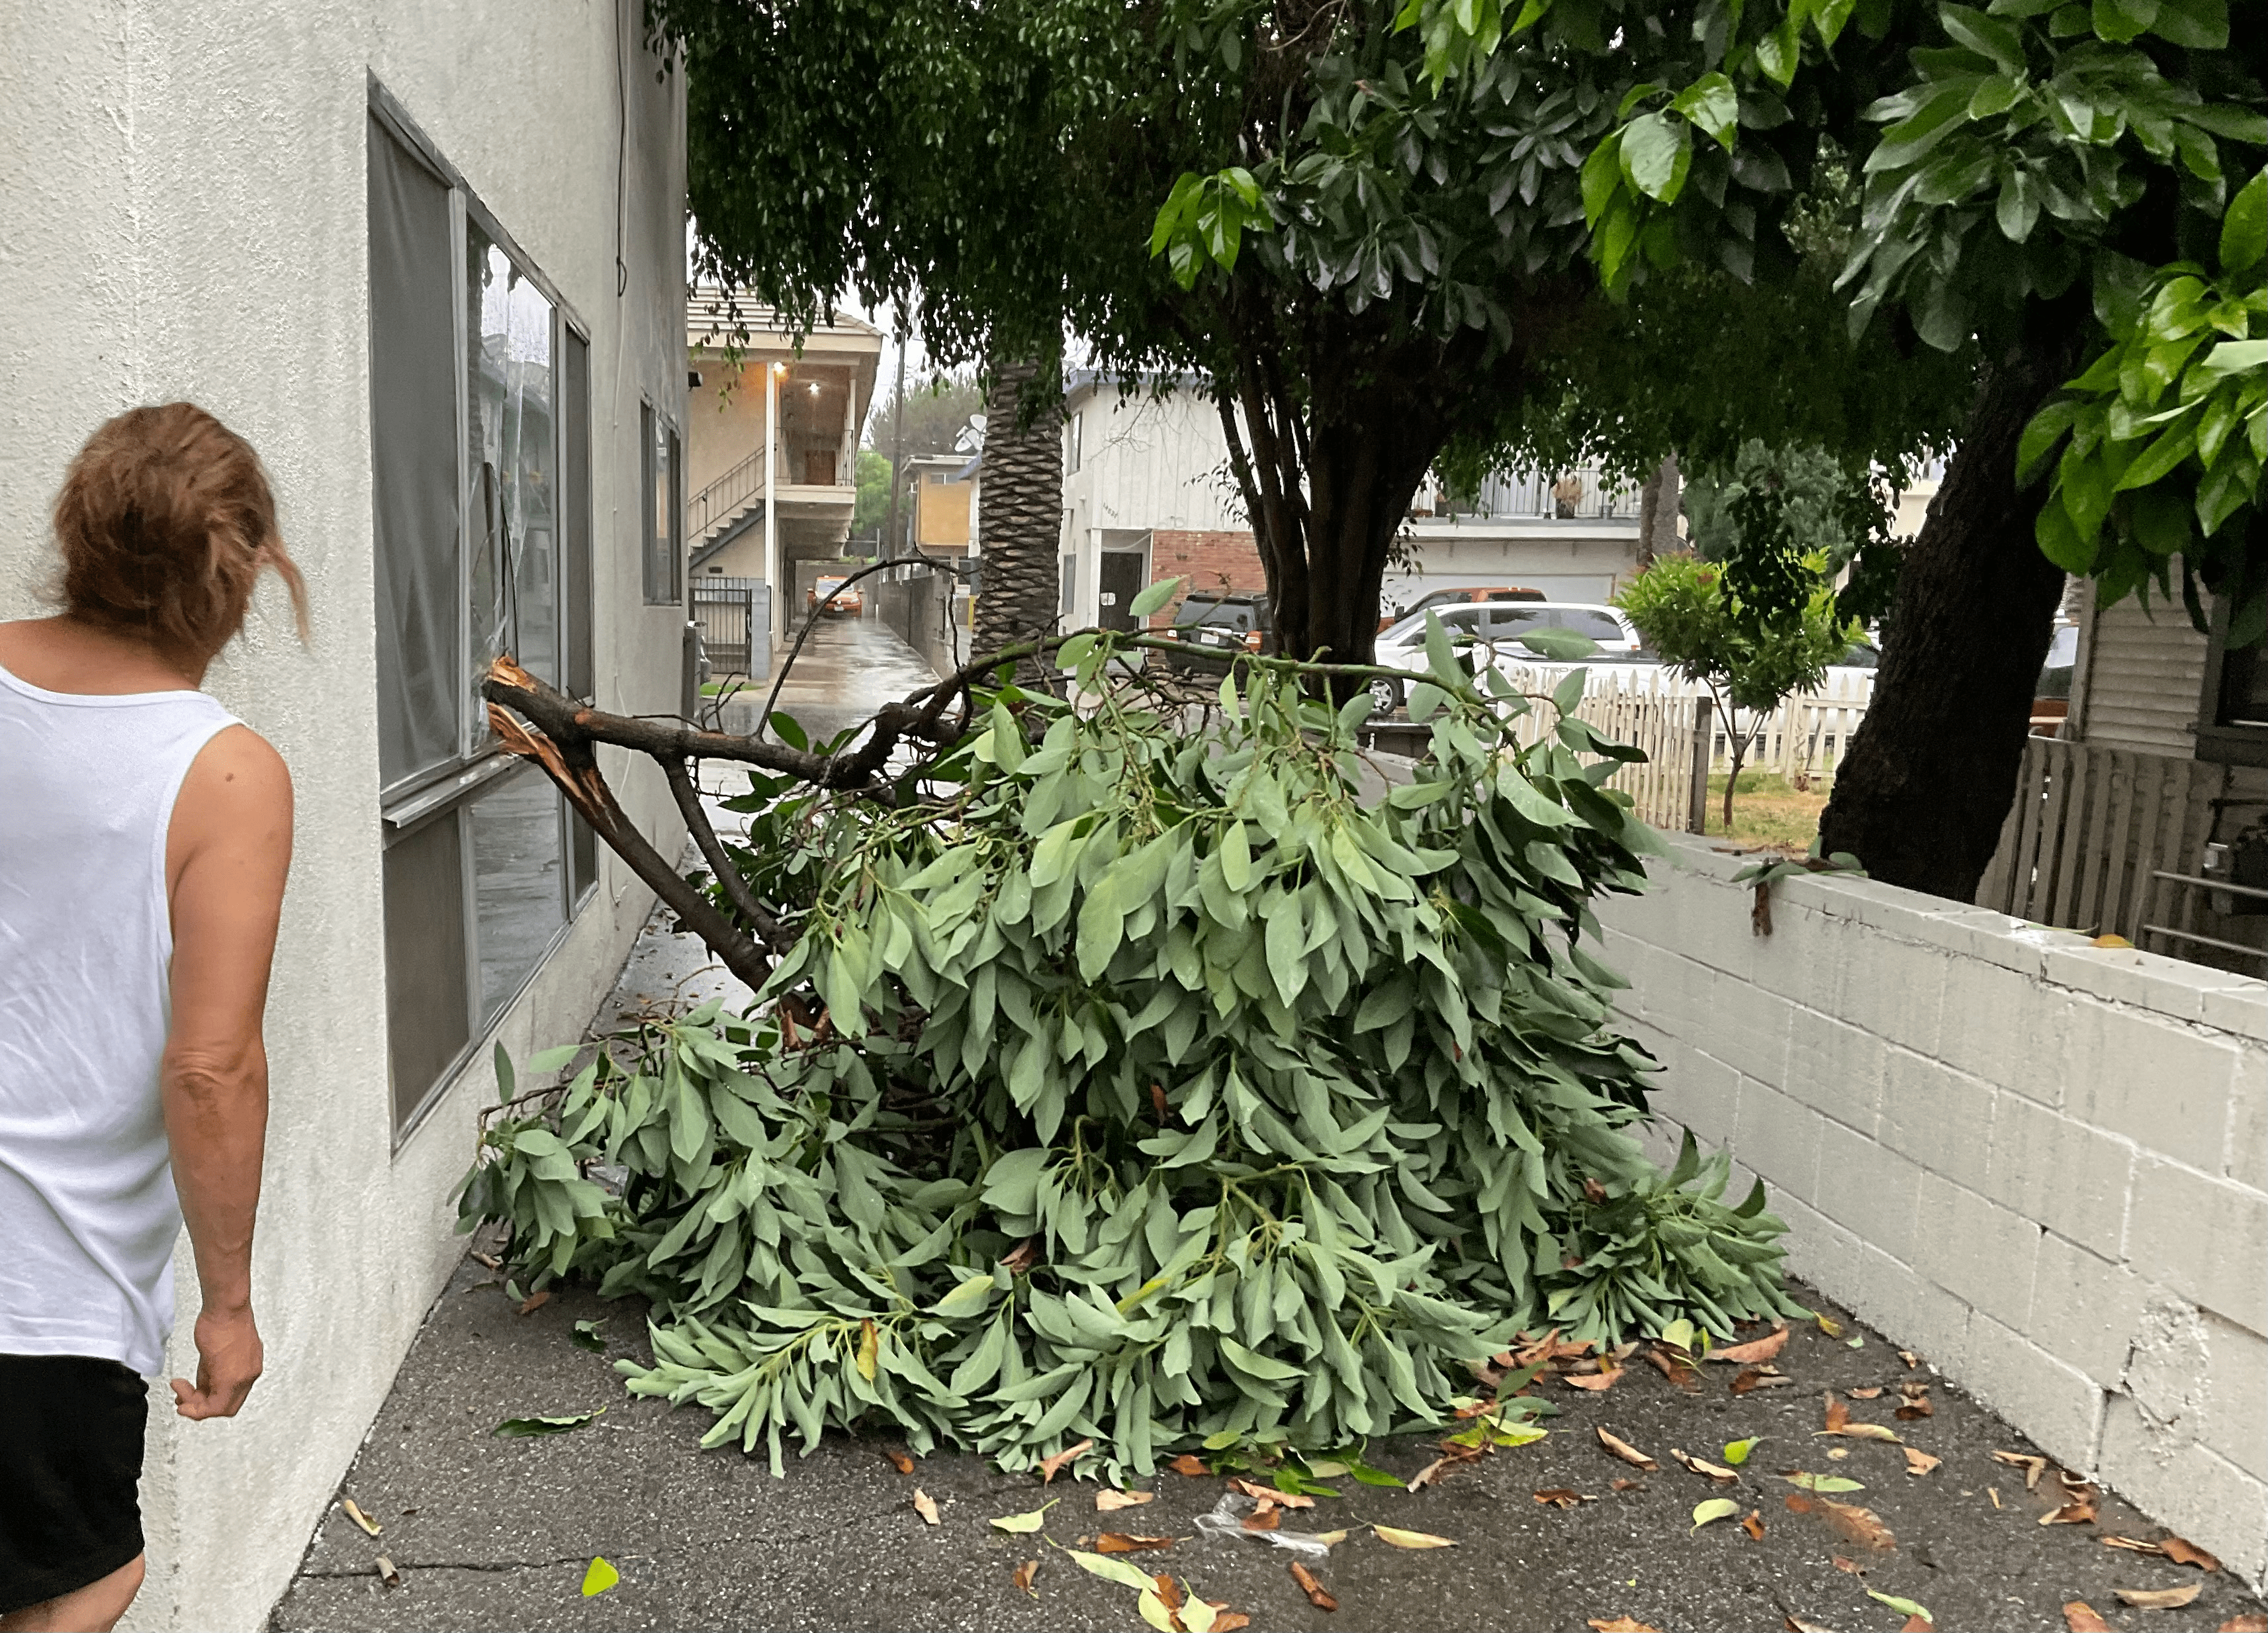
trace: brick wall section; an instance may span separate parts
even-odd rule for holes
[[[1193,591],[1263,593],[1267,583],[1252,531],[1232,531],[1157,529],[1151,536],[1150,574],[1152,580],[1187,575]],[[1179,597],[1163,612],[1150,617],[1151,628],[1170,626],[1183,597]]]
[[[1675,839],[1651,895],[1602,905],[1609,960],[1634,982],[1622,1006],[1634,1032],[1664,1060],[1657,1141],[1682,1124],[1766,1180],[1797,1271],[1939,1367],[2069,1467],[2094,1474],[2258,1586],[2268,1570],[2268,983],[2123,949],[1872,882],[1812,876],[1774,887],[1772,936],[1751,935],[1749,888],[1729,883],[1742,860]]]

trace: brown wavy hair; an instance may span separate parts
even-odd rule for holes
[[[309,617],[305,580],[284,548],[267,474],[251,446],[202,408],[179,402],[131,409],[100,425],[73,460],[54,506],[54,527],[63,558],[58,592],[70,617],[147,640],[161,652],[210,659],[240,631],[261,571],[275,570],[291,593],[299,638],[308,638]]]

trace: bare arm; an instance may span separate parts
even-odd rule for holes
[[[168,831],[167,869],[173,939],[171,1027],[160,1071],[160,1093],[178,1191],[202,1288],[202,1309],[195,1330],[200,1361],[196,1384],[173,1379],[179,1413],[191,1418],[232,1415],[262,1369],[262,1350],[251,1308],[251,1253],[268,1110],[268,1082],[261,1022],[291,844],[293,800],[288,771],[272,747],[248,728],[232,727],[215,736],[196,758],[181,787]]]

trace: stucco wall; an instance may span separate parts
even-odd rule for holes
[[[1654,1105],[1670,1140],[1681,1124],[1768,1182],[1795,1268],[1967,1387],[2071,1468],[2092,1474],[2257,1585],[2268,1572],[2268,983],[2086,940],[1870,881],[1812,876],[1774,887],[1771,937],[1750,932],[1751,890],[1730,882],[1745,860],[1680,838],[1650,894],[1603,905],[1608,959],[1632,980],[1623,1012],[1668,1068]]]
[[[578,0],[534,10],[503,0],[302,0],[201,8],[141,0],[0,4],[0,617],[32,614],[50,560],[45,514],[66,460],[98,422],[131,403],[188,396],[210,407],[261,450],[315,605],[313,646],[297,646],[280,595],[266,590],[244,643],[213,670],[210,689],[282,750],[298,788],[298,839],[267,1020],[274,1105],[254,1280],[269,1371],[236,1421],[182,1425],[157,1388],[144,1496],[151,1573],[129,1625],[223,1629],[261,1623],[459,1249],[446,1195],[471,1157],[474,1115],[493,1090],[485,1064],[470,1069],[397,1151],[393,1149],[387,1076],[374,677],[364,150],[369,79],[383,83],[559,290],[592,336],[597,686],[602,703],[637,713],[674,706],[680,614],[639,601],[637,434],[639,394],[682,409],[682,96],[637,45],[637,7]],[[575,1035],[604,994],[649,900],[608,856],[597,896],[498,1032],[513,1051]],[[659,836],[672,825],[659,776],[631,778],[625,802]],[[193,1371],[194,1277],[184,1274],[173,1371]],[[617,131],[624,143],[623,292],[617,296]]]

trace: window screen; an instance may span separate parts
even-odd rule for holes
[[[453,809],[389,845],[382,863],[392,1111],[397,1128],[413,1115],[470,1038],[463,862],[458,813]]]
[[[450,190],[373,118],[368,130],[372,473],[377,624],[377,686],[381,787],[395,787],[455,759],[459,745],[459,540],[453,258]]]

